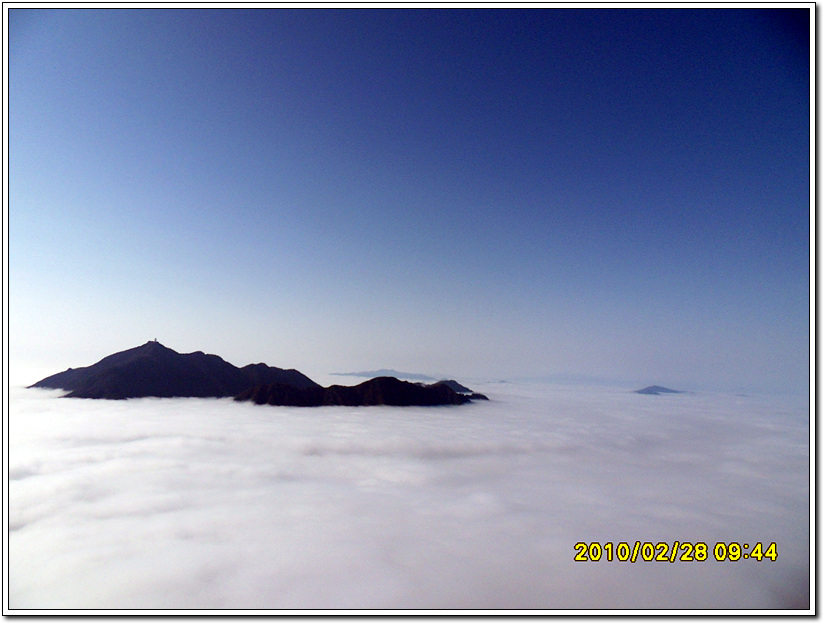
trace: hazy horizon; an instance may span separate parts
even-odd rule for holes
[[[362,375],[367,372],[385,374],[412,381],[427,379],[436,380],[452,378],[469,383],[498,383],[543,384],[566,386],[625,388],[628,392],[652,385],[659,385],[686,392],[698,392],[740,394],[744,392],[756,395],[792,395],[806,397],[809,403],[810,388],[793,391],[786,388],[761,387],[752,384],[728,386],[720,383],[706,383],[674,382],[662,375],[656,378],[635,378],[615,376],[611,377],[583,374],[563,373],[506,376],[482,375],[478,376],[457,374],[453,371],[435,370],[401,371],[384,367],[377,368],[372,371],[363,370],[341,371],[322,371],[315,367],[316,373],[310,375],[304,370],[299,370],[315,382],[325,386],[334,385],[354,385],[373,375]],[[19,367],[9,370],[10,388],[26,388],[45,378],[70,368],[90,367],[104,357],[126,349],[120,349],[101,356],[92,361],[63,367],[58,370],[44,365],[29,368]],[[222,358],[237,367],[258,363],[250,361],[235,362]],[[295,367],[274,364],[266,361],[267,365],[287,369]]]
[[[297,369],[314,378],[332,372],[386,368],[471,379],[519,379],[562,375],[691,389],[809,393],[810,383],[810,11],[738,9],[528,10],[91,10],[11,8],[8,14],[8,221],[9,369],[21,384],[157,339],[180,353],[203,350],[238,365],[255,362]]]

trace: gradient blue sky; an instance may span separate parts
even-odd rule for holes
[[[24,383],[156,338],[177,351],[205,350],[239,365],[260,361],[313,375],[381,367],[495,379],[568,373],[697,389],[806,391],[810,369],[810,115],[808,14],[766,10],[552,10],[8,10],[10,372]]]

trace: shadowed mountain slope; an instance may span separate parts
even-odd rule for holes
[[[324,388],[317,387],[300,389],[280,383],[260,385],[240,393],[234,400],[241,401],[250,400],[257,404],[296,406],[303,407],[329,405],[358,406],[387,405],[394,406],[430,406],[460,404],[466,403],[473,399],[487,399],[484,395],[475,394],[468,396],[456,392],[445,384],[436,384],[429,386],[399,380],[393,377],[378,377],[354,386],[343,386],[335,385]]]
[[[456,392],[462,394],[471,394],[474,392],[472,390],[456,381],[451,379],[444,379],[430,385],[435,386],[444,385],[450,388]]]
[[[68,389],[67,397],[84,398],[121,399],[144,397],[222,397],[233,396],[253,386],[268,383],[282,383],[298,388],[321,387],[297,370],[286,370],[261,364],[252,364],[239,368],[214,355],[198,352],[181,354],[155,341],[151,341],[141,346],[113,354],[88,367],[72,368],[39,381],[29,387]]]

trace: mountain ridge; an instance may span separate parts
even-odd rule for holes
[[[217,356],[198,351],[182,355],[154,340],[143,345],[112,354],[87,367],[71,368],[43,379],[28,387],[63,389],[69,391],[66,397],[118,399],[149,397],[225,397],[234,396],[250,387],[264,383],[285,383],[297,387],[321,387],[315,382],[295,369],[282,369],[261,363],[237,367]]]
[[[379,405],[400,406],[425,406],[458,405],[467,403],[474,399],[488,400],[486,396],[475,393],[470,395],[457,392],[447,385],[441,383],[426,385],[405,381],[389,376],[382,376],[365,381],[355,386],[346,386],[334,385],[324,388],[308,388],[302,389],[278,383],[260,385],[245,391],[235,397],[235,401],[251,401],[258,405],[270,405],[307,407],[330,406],[375,406]]]
[[[29,387],[67,390],[66,398],[123,399],[149,397],[169,398],[176,397],[234,397],[237,401],[251,400],[258,404],[306,406],[333,405],[358,406],[375,405],[420,406],[462,404],[475,399],[487,399],[450,379],[431,384],[414,383],[387,376],[375,377],[356,386],[330,386],[325,388],[295,369],[283,369],[260,363],[236,367],[216,355],[197,351],[183,355],[155,341],[149,341],[143,345],[112,354],[89,366],[69,369],[42,379]]]

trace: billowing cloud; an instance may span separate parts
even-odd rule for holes
[[[9,434],[9,598],[11,609],[76,608],[467,608],[806,608],[809,598],[809,407],[799,399],[700,394],[648,397],[621,390],[509,384],[477,385],[492,401],[447,408],[279,408],[219,399],[141,399],[118,402],[58,398],[59,392],[12,389]],[[777,543],[777,561],[699,562],[574,562],[575,542],[636,542],[697,542]]]

